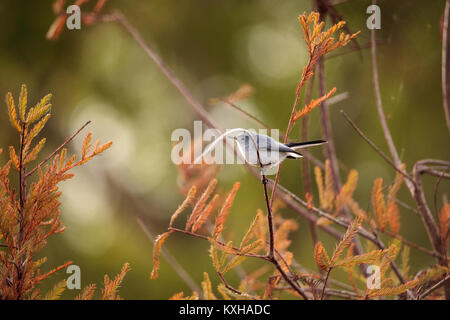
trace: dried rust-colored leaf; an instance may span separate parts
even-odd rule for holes
[[[357,216],[349,226],[341,241],[338,244],[333,254],[331,261],[331,264],[333,267],[342,253],[350,244],[353,239],[357,233],[359,228],[360,227],[362,222],[362,218]]]
[[[212,290],[212,287],[211,282],[209,276],[206,272],[203,273],[204,277],[204,281],[201,282],[201,286],[203,291],[203,295],[205,299],[210,300],[217,300],[217,299]]]
[[[95,284],[90,284],[83,288],[83,289],[80,294],[76,296],[75,300],[91,300],[95,292],[96,286]]]
[[[213,238],[216,239],[222,232],[224,228],[224,224],[226,220],[235,197],[236,193],[240,187],[240,183],[236,182],[233,186],[232,190],[231,190],[226,199],[216,219],[213,234]]]
[[[153,251],[153,269],[151,273],[150,278],[150,279],[157,279],[160,266],[160,254],[162,247],[163,244],[167,239],[172,232],[173,231],[168,231],[158,236],[155,241]]]
[[[208,199],[214,190],[217,184],[217,179],[212,179],[203,193],[195,205],[192,212],[187,221],[186,225],[185,230],[189,230],[203,210],[205,206]]]
[[[217,194],[216,194],[207,205],[204,209],[199,215],[196,221],[193,225],[192,228],[192,232],[195,232],[201,228],[207,220],[214,209],[217,201],[219,199],[219,195]]]
[[[384,231],[387,223],[387,221],[384,196],[382,192],[383,179],[381,178],[377,178],[374,182],[374,186],[372,192],[372,204],[376,220],[377,223],[379,228],[383,231]]]
[[[296,111],[296,113],[293,119],[293,121],[295,121],[302,117],[306,115],[312,110],[318,106],[324,101],[328,99],[329,97],[335,93],[336,90],[335,86],[334,88],[330,90],[327,94],[317,99],[312,99],[308,105],[304,105],[306,106],[301,110]]]
[[[340,193],[337,195],[335,203],[336,203],[336,211],[338,212],[342,210],[352,196],[356,188],[358,180],[358,172],[355,170],[351,170],[348,175],[346,183],[342,186]]]
[[[172,227],[175,221],[180,214],[192,203],[195,198],[196,192],[197,191],[196,186],[192,186],[189,191],[188,194],[183,202],[174,213],[171,217],[169,225],[169,227]]]
[[[64,279],[56,284],[44,297],[43,300],[56,300],[60,298],[62,294],[65,290],[66,286],[66,280]]]
[[[319,268],[327,272],[331,264],[330,260],[327,254],[325,249],[320,241],[318,242],[317,242],[314,248],[314,258]]]
[[[443,243],[446,247],[449,236],[449,229],[450,209],[450,204],[446,203],[445,203],[439,215],[439,223],[440,235],[442,243]]]

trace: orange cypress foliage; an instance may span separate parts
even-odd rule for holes
[[[264,219],[261,211],[258,211],[256,215],[249,228],[244,236],[241,241],[240,248],[241,250],[254,236],[257,240],[258,238],[257,231],[260,221]]]
[[[282,222],[276,231],[274,237],[274,241],[276,245],[276,249],[280,251],[281,252],[285,251],[290,244],[291,244],[291,240],[288,237],[290,232],[294,231],[298,229],[298,225],[296,221],[292,219],[287,219],[283,221]]]
[[[186,225],[185,230],[189,230],[194,223],[202,212],[204,208],[209,197],[214,190],[217,184],[217,180],[216,179],[212,179],[203,193],[200,198],[195,205],[193,210],[187,221]]]
[[[310,61],[303,70],[301,80],[298,86],[297,95],[304,84],[313,74],[314,67],[319,59],[324,55],[338,48],[343,47],[352,39],[354,39],[359,33],[348,35],[341,33],[337,41],[331,36],[345,25],[345,21],[341,21],[331,27],[326,31],[322,31],[324,26],[324,22],[320,22],[320,16],[318,12],[311,12],[308,16],[306,12],[301,15],[298,18],[302,28],[310,57]]]
[[[43,298],[43,300],[56,300],[60,298],[62,294],[65,290],[66,286],[66,280],[64,279],[56,284]]]
[[[110,280],[109,276],[107,275],[104,276],[104,288],[101,289],[101,294],[100,299],[105,300],[121,300],[122,298],[118,295],[118,291],[122,283],[125,276],[130,269],[129,263],[125,263],[122,267],[121,272],[117,274],[114,280]],[[82,290],[76,297],[75,300],[91,300],[95,294],[96,286],[95,284],[90,284],[85,287]]]
[[[359,291],[356,284],[354,274],[353,276],[354,270],[354,266],[351,265],[346,267],[348,278],[353,290],[357,295],[359,295]],[[355,243],[351,243],[348,249],[347,254],[347,259],[352,257],[353,256]]]
[[[395,203],[397,193],[402,185],[404,179],[403,175],[396,171],[395,181],[389,186],[388,191],[387,204],[387,208],[385,214],[385,218],[388,223],[391,230],[394,235],[396,235],[399,233],[401,224],[400,223],[400,216],[397,204]],[[404,171],[406,166],[402,163],[401,169]]]
[[[207,220],[215,207],[217,201],[220,195],[216,194],[215,194],[212,199],[207,205],[204,209],[199,215],[195,223],[193,224],[192,228],[192,232],[195,232],[201,228]]]
[[[158,274],[160,266],[160,254],[162,247],[163,244],[167,239],[172,232],[173,231],[168,231],[158,236],[156,240],[155,241],[153,249],[153,269],[151,272],[150,279],[156,279],[158,276]]]
[[[396,235],[399,233],[401,224],[400,223],[400,219],[399,210],[397,205],[395,201],[390,201],[386,210],[386,218],[388,222],[390,228],[393,234]]]
[[[358,203],[354,200],[351,198],[350,197],[347,201],[347,204],[352,212],[355,216],[359,216],[366,220],[368,219],[367,213],[362,209],[360,208]]]
[[[311,193],[307,192],[306,191],[305,198],[307,202],[307,207],[308,209],[312,209],[313,205],[313,197]]]
[[[236,193],[240,187],[240,183],[236,182],[233,186],[232,190],[231,190],[226,199],[216,219],[213,234],[213,238],[216,239],[222,232],[224,228],[224,224],[229,213],[231,207],[233,203]]]
[[[314,258],[319,268],[327,272],[331,264],[330,259],[327,254],[325,249],[320,241],[318,241],[315,246],[314,249]]]
[[[446,202],[441,210],[439,217],[439,227],[441,239],[442,245],[443,243],[444,248],[443,252],[447,252],[447,248],[449,235],[449,229],[450,209],[450,204],[447,203]]]
[[[95,284],[91,284],[89,285],[88,285],[82,290],[80,294],[76,296],[75,300],[91,300],[95,292],[96,286]]]
[[[168,300],[184,300],[184,293],[182,292],[178,292],[180,293],[176,293],[171,296]]]
[[[320,207],[323,208],[325,207],[325,196],[323,180],[322,172],[320,168],[321,167],[315,166],[314,170],[316,183],[318,188],[319,197],[320,203]]]
[[[17,109],[10,91],[6,96],[6,101],[10,122],[19,134],[19,145],[18,152],[10,146],[10,159],[0,170],[0,240],[2,241],[0,253],[0,299],[37,299],[41,297],[37,286],[43,281],[56,272],[68,266],[71,262],[66,263],[42,275],[40,268],[46,259],[35,260],[36,254],[46,245],[48,238],[65,230],[60,219],[60,207],[58,186],[61,182],[72,178],[73,174],[69,172],[72,168],[82,165],[111,146],[112,142],[96,147],[80,161],[75,162],[75,154],[65,163],[66,151],[63,147],[73,139],[87,124],[78,131],[59,148],[33,169],[28,171],[27,165],[34,161],[45,145],[46,139],[41,139],[36,145],[32,145],[34,140],[42,130],[50,117],[51,103],[50,105],[51,94],[46,95],[33,107],[28,110],[27,87],[22,85],[20,92]],[[18,172],[17,190],[11,187],[9,177],[11,164]],[[60,281],[48,294],[47,298],[58,298],[62,292]],[[27,183],[29,179],[36,172],[39,177],[32,183]]]
[[[358,231],[359,227],[360,227],[362,222],[362,218],[361,217],[357,217],[349,226],[346,232],[341,240],[338,244],[334,252],[331,260],[331,264],[334,265],[337,261],[337,260],[346,248],[348,247]]]
[[[337,196],[335,201],[336,205],[335,204],[337,212],[341,211],[348,202],[352,196],[356,188],[358,180],[358,172],[355,170],[351,170],[348,175],[346,183],[343,185],[340,192]]]
[[[419,282],[419,279],[415,279],[407,282],[398,286],[394,287],[383,288],[371,291],[367,296],[367,298],[371,298],[383,296],[389,296],[398,295],[405,292],[409,289],[416,287]]]
[[[336,90],[335,86],[334,88],[330,90],[327,94],[317,99],[312,99],[309,104],[305,106],[302,110],[297,110],[295,115],[293,119],[293,121],[295,121],[309,113],[312,110],[318,106],[324,101],[328,99],[329,97],[335,93]]]
[[[385,228],[387,221],[385,207],[385,203],[384,196],[382,192],[383,179],[381,178],[377,178],[374,182],[374,186],[372,192],[372,204],[376,220],[379,228],[384,232]]]
[[[169,222],[169,227],[172,227],[175,221],[180,214],[192,203],[194,199],[196,194],[196,190],[197,190],[195,186],[192,186],[188,193],[188,194],[183,202],[174,213],[171,217],[170,224]]]
[[[325,162],[325,180],[324,201],[324,207],[325,209],[329,209],[331,210],[333,206],[333,201],[335,197],[334,186],[332,176],[330,161],[327,159]]]
[[[118,300],[122,299],[118,295],[118,290],[127,272],[131,270],[128,263],[125,263],[122,268],[120,273],[112,280],[106,275],[104,277],[104,287],[101,291],[101,299],[104,300]]]
[[[38,275],[36,280],[39,282],[43,281],[44,280],[51,275],[58,271],[63,269],[72,264],[72,261],[70,261],[66,263],[53,269],[45,274],[41,276]]]
[[[201,284],[202,288],[204,297],[209,300],[217,300],[217,299],[212,290],[212,286],[208,273],[205,272],[203,273],[204,277],[204,282],[203,280]]]
[[[224,98],[213,98],[209,99],[209,104],[215,104],[221,101],[225,101],[229,103],[233,103],[247,98],[251,96],[254,92],[254,88],[249,84],[245,83],[239,87],[236,91],[230,94]]]

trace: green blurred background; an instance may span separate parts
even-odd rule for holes
[[[126,261],[133,267],[126,277],[120,295],[127,299],[165,299],[182,290],[188,295],[192,292],[163,259],[159,279],[151,281],[149,277],[152,266],[152,243],[136,222],[136,214],[143,215],[155,235],[164,231],[171,215],[184,198],[177,188],[177,169],[170,159],[172,131],[177,128],[193,129],[193,121],[200,119],[143,51],[119,25],[104,23],[83,27],[78,31],[64,30],[58,41],[46,41],[45,35],[54,18],[50,1],[1,0],[0,5],[0,94],[12,91],[16,100],[22,83],[28,86],[30,105],[49,92],[53,93],[52,117],[43,133],[48,139],[41,160],[87,120],[93,120],[88,129],[103,141],[114,140],[113,148],[103,155],[75,171],[75,179],[62,184],[62,219],[67,228],[63,234],[54,236],[40,255],[48,257],[47,269],[70,260],[81,268],[82,286],[95,282],[101,288],[104,273],[114,276]],[[238,104],[273,127],[285,130],[294,98],[295,87],[308,57],[297,15],[312,9],[310,1],[230,0],[222,1],[188,0],[166,1],[110,0],[103,11],[121,10],[149,44],[156,50],[199,100],[206,103],[209,98],[226,95],[245,83],[251,83],[256,94]],[[380,1],[382,30],[377,31],[379,72],[383,103],[395,143],[409,170],[417,160],[425,158],[450,159],[449,137],[442,107],[441,74],[441,38],[440,23],[445,1]],[[327,88],[337,86],[337,93],[348,92],[350,98],[329,107],[338,158],[345,166],[340,175],[344,181],[349,168],[357,169],[360,175],[356,198],[362,208],[369,208],[373,181],[377,176],[391,182],[395,175],[392,169],[359,138],[338,112],[343,108],[376,144],[387,152],[375,107],[369,49],[328,59],[326,65]],[[227,223],[227,231],[238,241],[259,207],[264,209],[264,199],[260,184],[243,166],[224,166],[218,176],[220,190],[227,191],[235,181],[241,181],[241,186]],[[208,243],[176,234],[165,245],[199,284],[204,270],[210,273],[213,283],[219,283],[207,254]],[[372,1],[349,0],[336,6],[352,31],[362,30],[357,40],[366,48],[371,36],[366,24],[366,8]],[[291,248],[298,262],[313,269],[312,244],[308,223],[289,209],[282,209],[283,216],[298,220],[300,228],[292,237]],[[401,209],[402,235],[426,247],[430,246],[424,229],[416,213]],[[300,161],[288,161],[282,166],[281,183],[303,198]],[[255,126],[228,109],[219,105],[209,107],[212,115],[224,127]],[[0,115],[0,146],[18,145],[18,138],[9,124],[5,106]],[[434,260],[417,251],[411,250],[413,273],[432,264]],[[310,138],[321,138],[319,111],[314,109],[310,118]],[[425,182],[430,206],[435,213],[432,197],[435,179],[426,177]],[[449,182],[441,181],[437,202],[440,209],[443,194],[449,191]],[[331,249],[336,241],[320,231],[319,237]],[[43,286],[42,291],[66,276],[63,271]],[[71,152],[79,152],[83,134],[70,145]],[[398,196],[406,203],[413,204],[407,191],[403,188]],[[250,271],[261,262],[248,261],[243,264],[244,270]],[[324,160],[322,148],[315,148],[311,153]],[[294,127],[291,138],[299,137],[301,128],[299,124]],[[64,299],[76,296],[76,290],[64,292]],[[230,283],[237,285],[237,275],[230,273]],[[345,273],[336,272],[335,277],[346,279]],[[8,160],[4,153],[0,163]]]

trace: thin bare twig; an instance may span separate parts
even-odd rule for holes
[[[401,166],[401,162],[397,151],[394,144],[391,134],[387,125],[386,117],[385,117],[383,109],[380,90],[378,76],[376,54],[376,37],[375,35],[376,29],[372,27],[371,34],[371,55],[372,63],[373,83],[376,101],[376,104],[381,126],[382,126],[384,136],[391,154],[394,160],[394,163],[399,167]],[[376,4],[376,0],[371,3]]]
[[[89,120],[79,129],[71,136],[61,145],[45,159],[41,162],[33,169],[25,175],[26,178],[33,174],[34,172],[40,168],[55,155],[70,142],[88,125],[92,122]]]
[[[196,233],[180,229],[179,228],[169,227],[168,230],[180,233],[208,241],[212,240],[210,237],[206,236]],[[269,261],[269,260],[266,255],[248,254],[241,253],[239,248],[233,246],[233,247],[230,248],[237,252],[233,252],[232,254],[240,256],[244,256],[263,259],[264,260]],[[224,247],[228,247],[226,243],[216,240],[214,240],[218,245]]]
[[[426,230],[430,239],[434,250],[442,254],[446,254],[442,252],[443,248],[439,234],[439,229],[427,204],[423,190],[422,185],[421,175],[424,173],[431,173],[434,171],[427,166],[427,165],[431,163],[436,163],[432,160],[427,159],[419,161],[414,165],[413,170],[413,174],[415,185],[414,193],[414,197],[418,206],[419,212],[423,222]],[[447,264],[446,259],[438,258],[439,264],[446,266]]]
[[[242,292],[236,289],[230,285],[228,283],[221,272],[217,271],[217,273],[220,279],[226,288],[234,293],[238,295],[247,297],[253,300],[256,300],[256,298]]]
[[[341,113],[347,121],[352,127],[369,145],[370,146],[392,167],[398,172],[404,176],[408,181],[414,182],[413,178],[410,176],[404,171],[399,167],[397,167],[395,163],[386,155],[368,138],[356,125],[346,113],[342,110],[341,109]]]
[[[438,282],[422,294],[416,299],[421,300],[432,293],[433,292],[438,289],[443,285],[449,280],[450,280],[450,275],[447,275],[446,277]]]
[[[390,237],[397,239],[403,243],[405,245],[422,252],[436,258],[442,258],[442,256],[439,252],[429,250],[414,243],[406,239],[399,235],[394,234],[391,232],[387,230],[382,230],[378,228],[376,230]]]
[[[327,282],[330,274],[332,270],[332,268],[328,268],[330,269],[328,270],[324,281],[323,288],[321,296],[321,300],[323,300],[325,293]]]

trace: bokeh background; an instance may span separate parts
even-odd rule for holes
[[[167,226],[171,215],[184,198],[179,192],[177,167],[171,162],[171,132],[178,127],[193,130],[193,121],[199,118],[143,51],[119,25],[102,23],[72,31],[64,30],[58,41],[47,41],[45,35],[54,18],[50,0],[40,1],[1,0],[0,5],[0,94],[10,91],[17,97],[22,83],[27,83],[31,105],[48,92],[53,93],[52,117],[43,133],[48,139],[41,159],[60,144],[87,120],[93,120],[88,129],[103,141],[114,140],[112,149],[76,171],[74,179],[62,185],[62,219],[67,228],[64,233],[53,237],[40,255],[48,257],[47,269],[70,260],[81,268],[82,286],[95,282],[101,288],[104,274],[115,275],[126,261],[133,267],[126,277],[120,295],[127,299],[165,299],[182,290],[189,295],[191,291],[163,259],[159,279],[151,281],[149,277],[152,266],[152,243],[136,222],[136,215],[142,215],[154,234],[161,233]],[[233,92],[244,82],[255,87],[255,94],[238,105],[273,127],[285,130],[294,98],[295,87],[308,57],[297,15],[312,9],[310,1],[231,0],[221,1],[183,0],[171,1],[110,0],[103,11],[121,10],[147,41],[162,57],[201,102]],[[449,137],[442,107],[441,74],[441,21],[445,1],[380,1],[382,30],[377,31],[379,71],[383,103],[395,143],[409,171],[416,160],[425,158],[450,159]],[[377,176],[391,182],[395,175],[392,169],[359,138],[338,112],[343,108],[383,150],[387,150],[377,116],[373,89],[369,49],[326,59],[327,88],[336,86],[338,93],[348,92],[348,99],[329,107],[338,157],[342,164],[341,176],[344,181],[349,168],[357,169],[360,175],[356,197],[362,208],[369,208],[373,181]],[[264,199],[260,184],[243,166],[225,166],[218,175],[220,191],[227,191],[235,181],[241,181],[241,186],[227,223],[227,232],[238,241],[258,209],[264,209]],[[209,272],[214,283],[218,283],[207,252],[208,243],[176,234],[165,245],[199,284],[204,270]],[[366,49],[371,35],[366,26],[366,8],[372,1],[348,0],[336,5],[352,32],[361,31],[358,41]],[[291,248],[297,260],[307,267],[316,269],[312,257],[313,246],[307,222],[289,209],[282,209],[282,216],[297,219],[301,228],[293,234]],[[429,248],[427,236],[418,216],[413,212],[401,209],[402,234],[408,239]],[[290,161],[283,164],[281,183],[303,198],[300,161]],[[255,126],[225,106],[208,106],[212,116],[224,127]],[[18,145],[18,139],[3,107],[0,117],[0,146]],[[413,273],[430,265],[435,261],[413,249],[411,255]],[[310,118],[310,138],[321,138],[319,111],[314,109]],[[434,213],[433,192],[436,179],[425,178],[428,200]],[[450,190],[448,182],[441,181],[438,194],[438,207],[442,206],[442,195]],[[70,144],[71,152],[79,152],[83,134]],[[331,249],[334,245],[334,240],[320,232],[319,237]],[[398,196],[403,201],[412,204],[409,194],[403,188]],[[297,123],[290,137],[299,137],[301,126]],[[259,263],[250,261],[243,264],[244,270],[249,270]],[[324,159],[322,147],[311,151],[317,157]],[[74,290],[64,292],[63,298],[71,298],[78,293]],[[54,282],[67,276],[63,271],[53,277]],[[230,272],[230,282],[236,285],[237,277]],[[336,272],[335,277],[345,279],[345,274]],[[2,154],[1,163],[7,162],[7,154]]]

